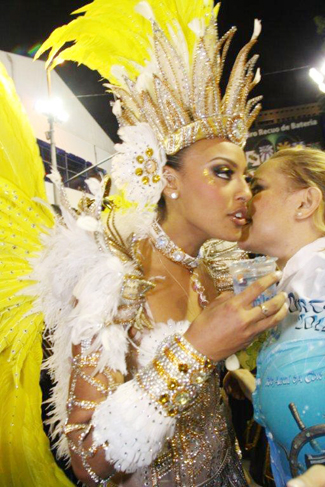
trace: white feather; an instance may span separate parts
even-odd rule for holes
[[[258,19],[254,19],[254,27],[253,34],[251,40],[258,38],[258,37],[260,34],[262,29],[262,25],[260,20]]]
[[[123,87],[125,86],[125,82],[124,79],[127,74],[125,67],[121,65],[113,65],[110,71],[112,76],[118,80]],[[105,85],[108,86],[110,85]]]
[[[54,184],[57,186],[61,184],[62,179],[60,174],[58,170],[52,169],[50,174],[47,175],[47,176],[52,182]]]
[[[61,435],[65,420],[71,370],[72,343],[78,344],[82,339],[93,338],[93,349],[102,350],[98,367],[101,369],[106,366],[125,374],[126,370],[125,358],[128,348],[128,343],[126,331],[115,326],[110,329],[105,326],[116,313],[120,298],[124,275],[134,272],[133,264],[124,263],[108,252],[100,252],[92,234],[80,227],[70,213],[63,209],[64,224],[59,224],[46,235],[43,235],[44,250],[38,258],[33,259],[32,264],[34,269],[31,278],[38,283],[26,290],[28,294],[32,292],[37,296],[34,311],[40,310],[44,312],[46,325],[53,336],[53,354],[46,363],[56,384],[53,391],[54,412],[51,419],[53,436]],[[65,437],[61,436],[58,445],[58,455],[68,457],[69,453]]]
[[[87,178],[85,182],[87,185],[90,191],[93,195],[97,195],[99,192],[101,195],[102,191],[102,187],[101,183],[98,179],[94,178]]]
[[[90,232],[94,232],[96,231],[101,232],[103,231],[102,226],[100,222],[94,218],[88,215],[81,215],[77,220],[77,226],[85,230]]]
[[[117,117],[121,116],[122,113],[121,102],[118,98],[114,103],[112,109],[113,114]]]
[[[150,228],[153,222],[156,218],[156,212],[149,208],[143,207],[138,206],[138,207],[130,209],[126,212],[120,211],[115,212],[115,222],[120,234],[125,242],[132,233],[137,234],[137,237],[142,238],[148,236]]]
[[[149,124],[145,123],[140,123],[134,126],[126,126],[121,128],[118,133],[123,142],[122,144],[116,144],[115,149],[117,153],[112,160],[112,178],[117,188],[124,191],[127,199],[138,204],[139,208],[143,208],[147,205],[155,205],[158,201],[160,197],[164,186],[163,173],[163,168],[166,162],[166,155],[163,149],[160,145],[155,134]],[[156,169],[154,174],[161,179],[157,182],[153,182],[152,178],[153,174],[148,175],[148,184],[144,187],[142,180],[135,171],[139,168],[138,156],[142,156],[145,160],[154,160],[156,165]],[[146,151],[150,148],[153,152],[152,156],[147,156]],[[146,166],[146,162],[141,167],[142,171]]]
[[[135,11],[137,12],[145,18],[151,21],[156,19],[155,18],[155,17],[152,9],[148,2],[144,1],[140,1],[135,7]]]
[[[238,359],[236,355],[232,354],[234,355],[229,356],[225,361],[225,365],[227,369],[227,370],[232,371],[236,370],[240,368],[240,364]]]
[[[195,34],[198,38],[203,37],[204,35],[205,30],[205,26],[204,19],[203,18],[199,19],[200,18],[194,18],[188,25],[188,26]]]
[[[172,437],[176,421],[175,418],[164,416],[162,412],[140,388],[135,379],[121,385],[118,389],[96,408],[92,421],[94,428],[94,439],[98,446],[108,441],[108,446],[105,450],[105,457],[108,462],[114,463],[116,469],[125,472],[133,472],[142,467],[150,465],[162,449],[167,437]]]
[[[261,72],[260,68],[257,68],[255,76],[253,82],[253,84],[258,84],[260,82],[261,78]]]
[[[135,87],[138,93],[140,93],[144,91],[148,91],[153,97],[154,92],[154,88],[153,77],[151,73],[143,71],[139,76],[138,76]]]

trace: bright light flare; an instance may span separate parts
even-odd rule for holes
[[[319,85],[324,82],[324,75],[321,73],[315,68],[311,68],[309,71],[309,75],[313,80],[315,82]]]
[[[325,82],[321,83],[318,85],[319,89],[322,93],[325,93],[325,83],[323,83]]]
[[[69,114],[64,110],[62,100],[59,98],[52,98],[50,99],[42,99],[38,100],[35,104],[35,110],[39,113],[44,115],[48,117],[53,117],[54,121],[62,123],[66,122],[69,118]]]
[[[321,73],[325,76],[325,62],[323,62],[321,69],[320,68]]]

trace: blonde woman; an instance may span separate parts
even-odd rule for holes
[[[325,385],[325,154],[319,150],[305,149],[289,149],[278,152],[256,171],[252,185],[253,198],[250,203],[250,220],[243,233],[240,244],[241,248],[277,257],[279,266],[284,272],[278,288],[288,294],[290,312],[265,344],[258,358],[257,387],[253,396],[256,420],[265,426],[271,448],[272,468],[277,487],[284,487],[289,479],[302,473],[310,466],[325,461],[325,411],[324,407]]]

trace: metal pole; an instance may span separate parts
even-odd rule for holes
[[[53,115],[49,115],[48,117],[49,129],[49,136],[51,152],[51,166],[53,171],[57,171],[57,162],[56,149],[54,133],[54,119]],[[46,72],[47,80],[47,85],[49,98],[51,101],[51,84],[50,69],[48,68]],[[53,194],[54,204],[57,205],[59,200],[58,193],[58,191],[56,186],[53,182]]]
[[[93,165],[92,165],[79,173],[76,174],[70,178],[64,181],[64,185],[65,184],[77,178],[83,174],[87,172],[92,170],[94,168],[99,166],[105,162],[111,159],[115,156],[115,153],[113,154],[99,162]]]

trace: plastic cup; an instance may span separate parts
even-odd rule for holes
[[[255,257],[257,258],[235,261],[229,265],[229,271],[233,279],[233,285],[235,294],[239,294],[247,288],[251,284],[261,277],[273,272],[276,270],[276,262],[277,258],[267,257]],[[273,284],[253,301],[253,306],[257,306],[272,298],[276,293],[276,284]]]

